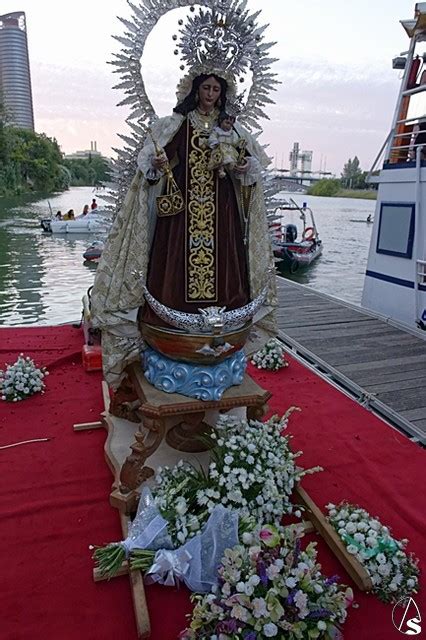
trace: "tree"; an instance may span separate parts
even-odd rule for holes
[[[356,189],[360,189],[365,188],[365,172],[364,174],[360,167],[360,161],[356,155],[353,160],[349,158],[348,162],[344,166],[343,171],[341,175],[341,181],[343,185],[347,188]]]
[[[109,170],[108,161],[103,156],[93,156],[91,155],[87,158],[64,159],[64,165],[70,173],[71,177],[71,185],[76,186],[94,186],[111,180]]]
[[[61,168],[62,160],[62,154],[56,140],[48,138],[45,134],[38,134],[28,129],[22,129],[10,126],[2,126],[0,121],[0,146],[1,150],[0,177],[0,195],[17,194],[32,190],[47,192],[61,190],[67,187],[64,173]]]
[[[339,179],[321,179],[310,187],[308,190],[308,195],[325,196],[334,196],[339,190],[341,186]]]

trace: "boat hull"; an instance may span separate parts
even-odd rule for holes
[[[104,244],[101,242],[94,241],[86,250],[83,254],[84,260],[89,261],[98,261],[102,254],[104,248]]]
[[[63,220],[43,219],[39,222],[44,232],[55,234],[74,234],[97,233],[109,231],[110,224],[104,217],[93,214],[89,214],[83,218],[78,218],[74,220]]]
[[[294,273],[300,269],[306,268],[322,254],[322,245],[320,241],[316,243],[283,243],[281,246],[277,245],[274,246],[274,256],[279,260],[278,265],[279,270]]]
[[[365,280],[361,303],[363,307],[402,323],[413,329],[426,327],[426,273],[424,256],[426,255],[426,225],[423,204],[426,200],[426,167],[417,167],[406,165],[382,169],[376,180],[378,184],[378,193]]]

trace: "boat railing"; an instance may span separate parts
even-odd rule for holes
[[[417,259],[416,263],[417,267],[417,284],[424,285],[426,284],[426,260]]]
[[[312,209],[305,204],[301,207],[290,197],[288,201],[282,201],[274,210],[274,220],[278,219],[277,212],[280,211],[297,211],[300,213],[300,217],[303,222],[303,228],[302,237],[306,230],[310,225],[312,227],[315,233],[314,237],[319,240],[319,236],[315,221],[314,216]],[[306,214],[309,214],[311,223],[308,225],[306,225]]]
[[[426,85],[424,84],[420,84],[422,85],[412,88],[408,89],[402,92],[402,96],[406,97],[407,95],[408,97],[424,92],[426,89]]]
[[[393,128],[388,134],[381,147],[376,157],[366,178],[366,183],[373,183],[375,182],[373,174],[378,170],[384,156],[384,152],[393,133]]]
[[[426,116],[421,117],[417,116],[399,120],[395,124],[399,126],[404,125],[410,125],[411,128],[402,132],[396,132],[397,126],[390,130],[377,155],[366,178],[367,183],[371,184],[376,182],[374,174],[381,168],[382,163],[393,162],[407,162],[415,160],[417,147],[425,147],[425,142],[417,143],[415,141],[419,131],[414,130],[414,126],[426,123]],[[398,144],[392,144],[388,149],[387,159],[385,156],[385,152],[391,139],[398,141]],[[400,144],[405,140],[405,144]]]

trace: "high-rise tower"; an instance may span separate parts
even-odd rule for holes
[[[34,121],[29,61],[25,13],[20,11],[7,14],[0,16],[0,101],[5,108],[8,121],[15,126],[34,130]]]

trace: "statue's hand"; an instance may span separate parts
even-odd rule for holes
[[[245,161],[244,164],[235,165],[234,170],[237,174],[246,174],[249,168],[249,165],[247,161]]]
[[[167,158],[165,154],[162,154],[157,156],[153,156],[153,157],[151,161],[152,167],[157,170],[163,170],[167,162]]]

